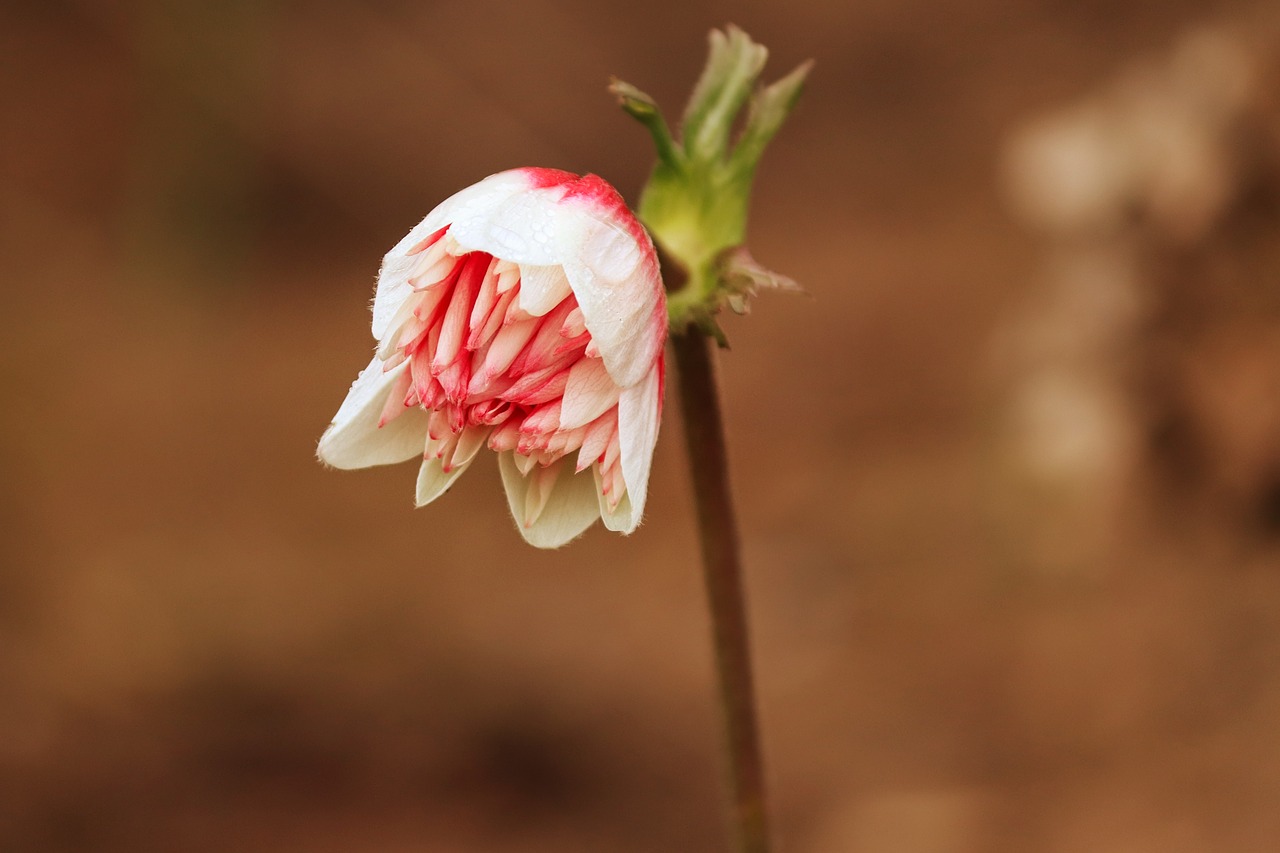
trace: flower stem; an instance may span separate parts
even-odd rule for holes
[[[713,626],[716,663],[720,690],[738,853],[766,853],[770,850],[765,803],[763,769],[754,698],[736,521],[729,484],[723,425],[711,351],[712,342],[700,329],[691,326],[672,338],[679,375],[680,400],[685,423],[686,442],[694,486],[708,600]]]

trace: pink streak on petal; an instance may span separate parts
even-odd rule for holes
[[[564,392],[563,413],[563,427],[572,428],[588,424],[618,403],[620,389],[616,386],[600,360],[585,358],[576,362],[569,371],[568,381]]]
[[[520,432],[525,435],[544,435],[552,433],[559,428],[560,405],[558,401],[555,403],[541,407],[535,410],[524,419],[520,427]]]
[[[558,399],[563,395],[569,376],[569,371],[564,369],[557,370],[553,367],[536,374],[529,375],[518,381],[502,394],[503,399],[519,405],[532,407]]]
[[[557,348],[562,341],[559,331],[564,319],[572,308],[571,300],[566,300],[539,320],[536,333],[509,368],[515,373],[520,374],[543,370],[558,359]]]
[[[450,429],[449,414],[446,407],[437,409],[431,412],[428,425],[428,435],[431,439],[439,441],[446,437],[452,430]]]
[[[464,339],[467,321],[489,260],[487,255],[473,253],[465,258],[448,307],[440,326],[440,338],[432,358],[432,369],[436,372],[442,371],[456,359]]]
[[[504,401],[489,399],[470,407],[468,414],[469,423],[476,425],[496,425],[504,423],[511,416],[513,409],[513,403]]]
[[[580,307],[576,305],[567,315],[561,329],[561,335],[566,338],[576,338],[586,334],[587,332],[582,312]]]
[[[468,324],[470,331],[466,343],[467,349],[474,351],[484,343],[481,333],[490,313],[499,299],[497,291],[497,279],[492,270],[497,262],[493,260],[483,276],[481,284],[470,313]]]
[[[522,322],[503,326],[492,341],[481,372],[490,377],[499,375],[507,370],[537,330],[540,321],[536,319],[529,319]]]
[[[559,354],[579,350],[585,355],[585,350],[587,346],[591,341],[589,334],[584,333],[578,337],[566,339],[555,347],[555,353]],[[565,335],[562,329],[561,336]]]
[[[421,252],[435,244],[443,235],[448,230],[448,226],[444,226],[427,236],[407,251],[405,256],[411,256]]]
[[[601,460],[601,465],[603,470],[607,471],[615,467],[620,457],[621,450],[618,430],[616,424],[611,433],[604,455]]]
[[[446,366],[436,377],[444,392],[445,399],[455,405],[460,404],[466,399],[468,386],[470,378],[470,359],[465,358],[457,358]]]
[[[406,407],[405,398],[413,381],[408,370],[401,373],[389,390],[387,399],[376,426],[380,429],[404,412]]]
[[[497,453],[516,449],[520,439],[519,420],[512,419],[496,429],[489,437],[488,446]]]
[[[567,171],[538,167],[524,167],[512,171],[517,172],[525,177],[530,181],[531,189],[539,189],[566,184],[570,184],[578,179],[577,175]]]
[[[601,416],[585,427],[580,449],[576,471],[581,472],[593,464],[602,460],[607,449],[611,438],[615,434],[617,427],[616,409]]]

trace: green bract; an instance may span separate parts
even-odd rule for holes
[[[757,89],[756,84],[767,58],[767,49],[732,25],[725,32],[711,31],[709,58],[685,111],[678,141],[674,139],[656,101],[633,86],[615,80],[611,88],[625,110],[648,128],[657,148],[658,160],[641,197],[637,212],[662,253],[670,288],[671,265],[676,265],[686,282],[668,297],[668,314],[673,333],[695,323],[724,343],[713,316],[724,303],[744,311],[746,298],[763,279],[789,285],[789,280],[772,274],[743,276],[743,258],[760,271],[742,247],[745,237],[749,197],[758,159],[795,104],[811,64],[807,62],[773,84]],[[736,141],[732,140],[734,126],[745,104],[747,111]]]

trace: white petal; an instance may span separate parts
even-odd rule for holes
[[[562,267],[558,265],[542,266],[522,264],[520,268],[520,308],[532,316],[543,316],[571,294],[571,287]]]
[[[634,513],[629,495],[624,495],[616,508],[610,509],[608,499],[603,493],[601,479],[598,468],[593,469],[598,501],[598,509],[603,523],[608,530],[626,535],[634,532],[639,523],[640,518],[639,514]]]
[[[626,497],[618,506],[616,514],[620,524],[616,529],[626,533],[633,532],[640,522],[646,502],[648,481],[653,453],[658,434],[660,397],[659,365],[655,364],[642,382],[622,391],[618,406],[619,440],[621,452],[620,462],[626,487]],[[625,506],[626,516],[622,515]]]
[[[521,191],[508,196],[495,205],[471,210],[454,220],[450,233],[465,251],[482,251],[504,260],[519,264],[550,265],[557,263],[557,249],[555,243],[556,224],[560,214],[558,204],[565,191],[564,185]]]
[[[530,187],[530,178],[518,169],[493,175],[459,192],[442,202],[389,251],[384,258],[379,275],[373,310],[372,332],[375,338],[382,341],[389,323],[404,301],[413,290],[407,278],[418,257],[407,255],[408,251],[431,234],[445,226],[463,220],[483,219],[510,197]]]
[[[523,522],[523,527],[527,529],[535,525],[552,494],[560,474],[560,466],[551,466],[545,467],[541,466],[526,474],[525,480],[527,484],[525,502],[525,514],[522,519],[517,519],[518,523]]]
[[[511,460],[512,464],[521,477],[527,477],[538,461],[534,456],[526,454],[514,453]]]
[[[450,461],[452,466],[462,466],[469,465],[485,442],[492,430],[488,427],[480,426],[471,426],[466,428],[459,438]]]
[[[574,364],[570,370],[563,396],[560,424],[561,429],[571,429],[583,426],[591,422],[617,403],[620,390],[608,373],[600,359],[585,358]]]
[[[360,374],[319,443],[317,454],[322,461],[335,468],[350,469],[401,462],[421,453],[427,428],[428,415],[418,407],[404,412],[380,429],[378,423],[389,394],[402,373],[408,369],[408,361],[384,373],[382,361],[375,357]]]
[[[620,222],[581,199],[572,198],[563,203],[556,233],[561,262],[583,313],[585,324],[609,371],[618,385],[626,387],[640,381],[662,348],[666,335],[665,301],[655,256],[647,236],[641,230],[642,243]]]
[[[432,458],[423,461],[417,478],[415,504],[419,508],[432,502],[442,494],[464,473],[471,463],[471,459],[454,467],[452,471],[445,473],[442,468],[441,460]]]
[[[589,474],[574,474],[571,467],[561,461],[552,466],[558,469],[557,478],[550,495],[535,522],[528,526],[524,526],[529,483],[519,472],[509,451],[499,455],[499,465],[511,512],[522,535],[530,544],[540,548],[558,548],[580,535],[600,516],[594,480]]]

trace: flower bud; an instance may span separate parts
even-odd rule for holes
[[[610,87],[624,109],[649,129],[659,156],[636,210],[670,264],[674,264],[685,279],[684,287],[670,296],[669,311],[673,331],[694,322],[721,338],[710,317],[734,294],[725,266],[745,240],[749,197],[759,159],[795,104],[812,63],[804,63],[782,79],[753,93],[768,51],[732,25],[725,32],[711,31],[709,59],[685,111],[679,142],[674,139],[655,101],[632,85],[615,80]],[[745,104],[747,111],[742,131],[731,145],[732,130]],[[769,277],[782,278],[755,266]]]

